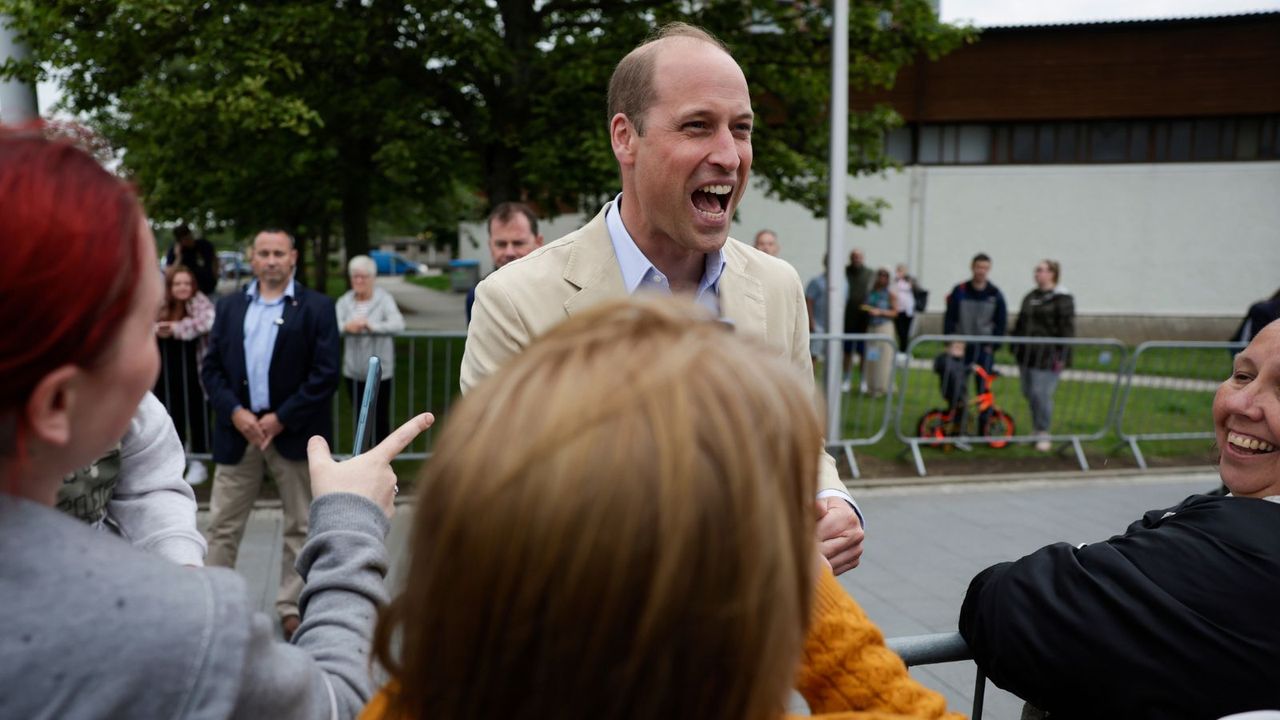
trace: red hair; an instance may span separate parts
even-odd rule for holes
[[[15,413],[18,424],[7,429],[14,436],[0,439],[0,447],[11,439],[20,459],[26,427],[21,409],[34,387],[50,370],[69,364],[91,368],[108,349],[130,309],[142,265],[136,245],[142,212],[136,194],[128,183],[109,173],[91,156],[68,141],[47,138],[41,125],[18,129],[0,127],[0,289],[0,379],[0,419]]]

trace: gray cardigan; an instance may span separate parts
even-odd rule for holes
[[[369,500],[349,493],[319,497],[312,505],[309,538],[296,563],[306,583],[300,599],[303,621],[291,645],[276,641],[273,620],[254,609],[241,577],[230,570],[182,568],[47,507],[0,492],[0,716],[30,718],[201,718],[354,718],[361,710],[372,692],[368,654],[377,607],[385,601],[387,517]]]
[[[369,356],[378,355],[381,361],[381,380],[391,379],[394,374],[394,340],[389,334],[403,331],[405,327],[404,319],[393,298],[385,289],[374,286],[367,320],[371,333],[349,334],[344,332],[344,352],[342,375],[347,378],[362,381],[366,378]],[[349,290],[337,300],[336,309],[337,320],[340,330],[353,318],[355,309],[354,291]]]

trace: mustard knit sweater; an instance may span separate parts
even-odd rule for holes
[[[944,697],[912,680],[901,659],[884,645],[883,635],[839,584],[829,570],[824,570],[816,587],[812,622],[806,641],[802,664],[797,680],[797,688],[809,705],[813,715],[826,720],[894,720],[917,719],[964,720],[964,714],[946,712]],[[387,720],[388,688],[383,688],[371,701],[360,716],[360,720]],[[789,715],[786,720],[803,720]]]

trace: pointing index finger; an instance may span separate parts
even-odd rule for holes
[[[434,416],[430,413],[424,413],[414,417],[397,428],[375,447],[369,450],[384,462],[390,462],[424,431],[431,427],[434,421]]]

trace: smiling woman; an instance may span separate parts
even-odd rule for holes
[[[1280,673],[1276,662],[1280,631],[1274,617],[1280,601],[1280,377],[1280,322],[1267,326],[1235,360],[1232,375],[1218,389],[1212,409],[1221,458],[1220,475],[1231,494],[1224,497],[1194,495],[1173,508],[1150,511],[1121,535],[1079,548],[1059,542],[1014,562],[995,565],[973,579],[961,610],[960,628],[978,663],[994,681],[1056,717],[1197,718],[1280,707]]]

